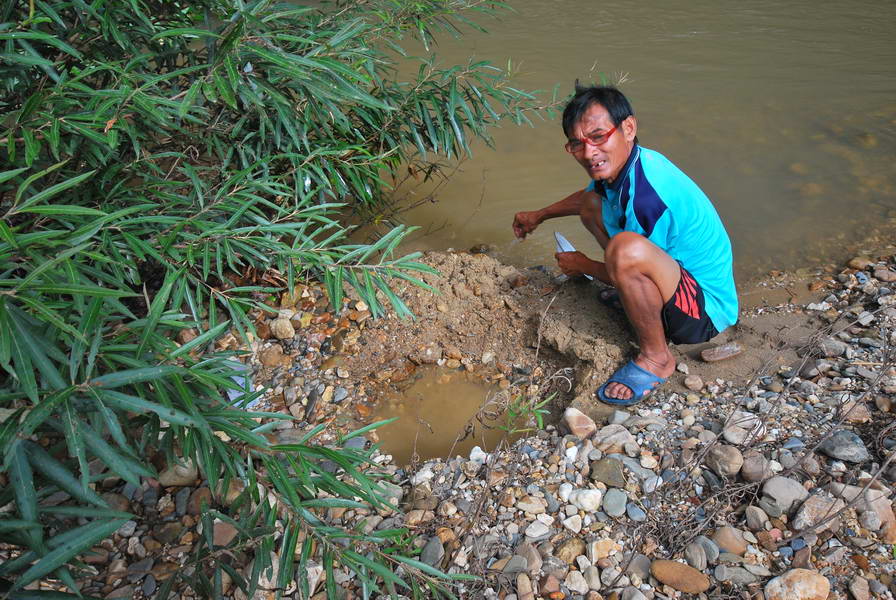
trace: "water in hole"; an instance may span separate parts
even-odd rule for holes
[[[507,394],[464,371],[427,367],[419,370],[416,378],[404,390],[383,396],[379,401],[374,416],[375,421],[397,417],[396,421],[377,430],[382,443],[383,452],[393,455],[396,465],[410,465],[415,450],[418,460],[459,455],[467,457],[475,445],[489,452],[503,439],[515,440],[519,435],[507,436],[507,415],[505,410]]]

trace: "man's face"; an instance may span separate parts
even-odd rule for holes
[[[612,183],[617,178],[625,164],[633,148],[638,125],[633,115],[620,123],[617,129],[600,145],[583,144],[581,149],[572,154],[594,180],[602,180]],[[615,127],[608,112],[601,104],[591,104],[573,129],[569,141],[580,140],[609,132]]]

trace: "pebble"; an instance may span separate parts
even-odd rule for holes
[[[736,342],[732,342],[711,348],[705,349],[701,352],[701,358],[706,362],[716,362],[728,359],[738,355],[743,351],[741,346]]]
[[[702,390],[704,386],[704,382],[699,376],[695,375],[689,375],[685,377],[684,384],[686,388],[692,391],[698,391]]]
[[[830,597],[862,596],[864,589],[881,594],[866,577],[885,577],[886,536],[896,536],[896,518],[892,511],[893,467],[874,482],[883,498],[856,496],[877,468],[861,439],[842,426],[817,454],[802,456],[841,415],[879,423],[890,416],[896,371],[880,372],[884,348],[896,341],[891,331],[896,306],[876,311],[879,289],[872,279],[865,287],[837,288],[831,276],[826,301],[834,314],[845,311],[853,326],[822,342],[821,353],[830,356],[768,374],[752,389],[705,374],[702,382],[680,362],[688,395],[662,390],[629,411],[609,410],[594,419],[573,407],[564,414],[564,424],[546,426],[509,452],[474,449],[469,458],[426,460],[416,471],[397,469],[377,451],[377,435],[367,433],[376,468],[386,469],[383,486],[393,510],[346,509],[323,511],[338,526],[351,526],[366,518],[365,532],[411,526],[422,562],[469,573],[482,559],[494,578],[505,575],[517,588],[498,588],[493,578],[484,580],[481,597],[535,600],[537,587],[541,597],[634,600],[677,598],[689,593],[743,592],[764,593],[766,600],[802,600],[828,596],[832,581],[838,586]],[[98,482],[98,490],[119,493],[142,522],[152,523],[143,512],[164,518],[150,527],[126,525],[111,545],[93,550],[106,566],[120,557],[133,596],[150,595],[169,575],[160,571],[147,575],[139,559],[189,551],[202,503],[217,509],[206,486],[196,489],[198,472],[175,482],[164,469],[158,486],[151,479],[139,486]],[[349,378],[360,375],[331,361],[319,375],[298,368],[297,353],[313,352],[319,346],[298,340],[271,345],[277,369],[274,393],[297,405],[311,394],[334,405],[351,397],[373,406]],[[661,537],[635,538],[640,522],[650,519],[651,526],[687,515],[689,528],[706,527],[717,543],[701,535],[683,547],[684,562],[667,560],[674,547]],[[522,372],[535,387],[534,369],[519,370],[499,362],[492,352],[473,347],[455,351],[432,341],[416,358],[450,360],[486,372],[471,356],[503,373],[505,380]],[[753,485],[748,494],[724,496],[720,507],[698,505],[711,494],[731,487],[738,477]],[[807,529],[855,497],[855,506],[814,534]],[[861,577],[842,569],[850,554],[861,550],[866,561]],[[338,568],[333,576],[348,596],[358,594],[348,573]],[[880,376],[880,392],[863,403],[854,401]],[[223,543],[228,523],[214,523],[215,545]],[[488,487],[501,503],[478,505]],[[369,443],[359,436],[345,446],[365,451]],[[417,483],[403,504],[406,488],[385,480]],[[784,585],[797,574],[803,579],[798,589]],[[123,588],[121,576],[100,595]],[[691,463],[710,444],[703,466]],[[459,597],[470,596],[470,588],[459,586]],[[303,425],[288,427],[301,439]],[[787,571],[763,586],[759,581]],[[476,514],[475,531],[465,529]],[[295,307],[296,315],[306,315],[307,308]],[[865,463],[866,474],[854,466]]]
[[[758,482],[773,476],[774,474],[771,469],[768,460],[760,452],[750,451],[744,455],[743,462],[740,473],[744,480],[751,483]]]
[[[717,529],[712,537],[712,541],[722,550],[740,556],[744,555],[747,548],[747,544],[741,532],[735,528],[730,526],[724,526]]]
[[[763,493],[770,498],[780,511],[787,512],[796,504],[803,501],[809,496],[809,492],[798,482],[792,479],[780,476],[775,476],[766,481],[762,489]]]
[[[695,538],[694,542],[698,544],[703,548],[708,564],[715,564],[718,560],[720,553],[719,547],[711,540],[705,536],[701,535]]]
[[[804,569],[791,569],[780,576],[772,579],[766,584],[764,591],[766,600],[827,600],[830,590],[830,584],[827,578],[815,571]]]
[[[740,470],[745,462],[742,453],[736,447],[724,444],[717,444],[710,448],[706,456],[706,464],[717,474],[721,477],[726,478],[735,476]]]
[[[710,588],[710,582],[708,577],[691,566],[676,561],[666,560],[654,560],[651,564],[650,570],[652,575],[661,582],[679,591],[691,594],[701,594]]]
[[[444,546],[438,536],[432,536],[423,548],[420,555],[420,561],[431,566],[438,566],[441,562],[445,554]]]
[[[612,517],[619,517],[625,514],[626,505],[628,498],[624,491],[616,488],[610,488],[607,492],[603,500],[603,509],[606,514]]]
[[[159,478],[159,484],[164,487],[189,486],[195,484],[198,474],[198,469],[191,461],[187,460],[182,463],[172,465],[160,473]],[[146,503],[147,497],[144,493],[144,503]]]
[[[708,564],[707,557],[702,545],[696,542],[692,542],[685,547],[684,555],[689,565],[700,571],[706,570]]]
[[[741,567],[733,567],[725,565],[718,565],[714,570],[714,576],[719,581],[731,583],[738,586],[745,586],[756,582],[760,579],[757,576],[746,569]]]
[[[554,552],[554,556],[571,565],[573,564],[578,556],[585,554],[586,550],[586,545],[584,541],[577,537],[572,537],[559,544]]]
[[[827,455],[836,459],[852,463],[863,463],[870,460],[870,456],[862,440],[853,432],[846,430],[840,430],[835,432],[820,445],[819,449]]]
[[[816,494],[811,496],[803,502],[796,514],[792,524],[793,531],[802,531],[818,524],[832,516],[846,506],[842,500],[830,498],[819,494]],[[836,519],[833,519],[813,531],[818,534],[832,528],[836,525]],[[793,547],[796,551],[800,548]]]
[[[546,536],[549,532],[549,527],[540,521],[535,520],[526,528],[525,533],[526,536],[534,540],[540,539]]]
[[[568,529],[577,534],[581,531],[583,523],[582,518],[578,515],[573,515],[562,521],[563,525]]]
[[[603,492],[597,489],[578,489],[571,492],[569,496],[569,502],[578,508],[588,513],[593,513],[601,508],[602,502]],[[604,505],[607,499],[603,498]]]
[[[281,340],[288,339],[292,339],[295,335],[295,329],[291,321],[287,318],[280,317],[273,320],[270,325],[270,331],[276,338]]]
[[[646,512],[639,507],[633,503],[628,503],[626,507],[626,513],[628,517],[632,520],[636,522],[643,522],[647,520],[647,516]]]
[[[590,467],[591,471],[590,476],[592,480],[601,482],[611,487],[625,487],[626,481],[623,471],[623,467],[621,462],[613,458],[604,458],[592,462]]]
[[[582,439],[589,438],[598,428],[592,419],[574,407],[568,407],[565,411],[563,417],[564,422],[572,434]]]

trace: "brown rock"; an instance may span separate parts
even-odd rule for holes
[[[135,594],[135,589],[134,585],[126,585],[112,591],[105,596],[106,600],[127,599],[132,598]]]
[[[720,476],[724,478],[735,476],[740,470],[744,463],[744,459],[742,453],[736,447],[724,444],[715,444],[709,450],[705,459],[707,466]]]
[[[679,591],[692,594],[699,594],[709,589],[710,582],[708,577],[694,568],[680,562],[669,560],[654,560],[650,567],[651,574],[659,581]]]
[[[432,521],[435,517],[434,511],[429,510],[415,509],[408,512],[406,518],[406,525],[409,527],[416,527]]]
[[[565,411],[563,417],[564,421],[571,433],[581,439],[585,439],[594,433],[597,429],[596,425],[592,419],[574,407],[568,407]]]
[[[197,516],[201,514],[203,503],[208,507],[212,506],[211,493],[209,487],[202,487],[195,490],[190,497],[187,506],[187,514]]]
[[[692,391],[699,391],[703,388],[704,384],[703,380],[699,376],[695,375],[689,375],[685,377],[684,384],[686,388]]]
[[[865,403],[852,400],[846,403],[845,403],[842,409],[842,413],[847,421],[851,423],[865,423],[871,421],[871,415],[870,411]]]
[[[751,483],[758,482],[771,477],[774,475],[770,467],[769,462],[761,453],[755,451],[751,451],[744,454],[743,463],[740,473],[744,480]]]
[[[127,512],[130,510],[130,503],[128,499],[121,494],[108,492],[101,495],[101,497],[109,504],[109,508],[116,511]]]
[[[605,453],[618,453],[623,451],[625,444],[630,443],[636,443],[636,439],[623,425],[615,424],[611,424],[605,426],[595,433],[593,439],[593,443],[595,448]]]
[[[791,569],[782,575],[770,580],[765,587],[765,594],[766,600],[826,600],[830,591],[830,584],[827,578],[815,571],[804,569]]]
[[[442,358],[442,351],[440,347],[437,343],[433,342],[425,345],[419,348],[407,357],[416,364],[434,364]]]
[[[213,526],[213,545],[221,547],[225,547],[229,545],[231,541],[235,538],[238,532],[236,528],[230,523],[216,519]]]
[[[896,272],[890,269],[886,268],[880,268],[874,270],[874,277],[880,281],[889,283],[896,281]]]
[[[284,356],[282,347],[278,344],[274,344],[261,352],[259,356],[260,362],[265,366],[271,368],[281,365],[283,361]]]
[[[851,560],[863,571],[869,571],[870,567],[870,561],[866,556],[857,554],[851,556]]]
[[[863,270],[875,263],[869,257],[865,256],[857,256],[849,261],[848,266],[853,269],[859,270]]]
[[[88,564],[105,564],[109,559],[110,554],[109,551],[101,547],[97,546],[92,548],[82,555],[81,559]]]
[[[190,328],[186,329],[183,329],[178,332],[177,339],[180,344],[185,344],[189,342],[198,337],[198,333],[196,329]]]
[[[463,354],[458,347],[451,345],[447,345],[444,350],[444,356],[448,359],[452,359],[459,360],[463,358]]]
[[[759,531],[754,534],[761,545],[766,551],[773,552],[777,550],[777,544],[775,540],[771,534],[767,531]]]
[[[517,585],[516,587],[518,600],[535,600],[534,590],[533,590],[531,581],[525,573],[519,573],[517,576]]]
[[[807,546],[795,552],[792,562],[792,568],[814,569],[814,565],[811,559],[812,556],[811,547]]]
[[[180,464],[174,464],[170,466],[161,473],[158,480],[163,487],[188,486],[194,484],[199,472],[192,461],[187,460]]]
[[[747,549],[747,543],[741,531],[731,526],[724,526],[717,529],[712,538],[713,541],[718,545],[721,550],[740,556],[744,555]]]
[[[870,600],[870,590],[868,580],[861,576],[857,575],[849,582],[849,590],[854,599],[855,600]]]
[[[554,555],[570,565],[574,563],[576,558],[577,557],[585,553],[585,542],[579,538],[573,537],[560,544],[554,551]]]
[[[273,334],[272,333],[269,325],[267,319],[258,319],[254,324],[256,334],[259,340],[266,340],[271,338]]]
[[[551,574],[547,574],[541,581],[539,587],[539,593],[544,596],[547,596],[556,593],[560,591],[560,582],[558,578]]]
[[[152,536],[158,541],[163,544],[170,544],[178,540],[183,529],[182,523],[175,521],[164,524],[160,527],[155,528],[152,532]]]
[[[736,342],[731,342],[726,344],[701,351],[701,358],[706,362],[715,362],[731,358],[738,355],[742,352],[742,347]]]
[[[833,499],[817,494],[809,497],[800,507],[792,523],[792,528],[796,531],[802,531],[814,526],[819,523],[826,520],[825,524],[821,526],[814,532],[818,534],[824,531],[835,528],[837,519],[828,519],[844,507],[845,503],[839,499]]]
[[[876,395],[875,398],[875,404],[878,409],[883,412],[890,412],[892,408],[892,401],[889,397],[882,395]]]
[[[275,319],[271,322],[270,327],[271,333],[278,339],[292,339],[296,333],[293,324],[289,319],[280,317],[280,318]]]

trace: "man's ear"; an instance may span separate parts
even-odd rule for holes
[[[633,142],[637,135],[637,121],[634,115],[630,115],[621,123],[624,136],[626,141]]]

